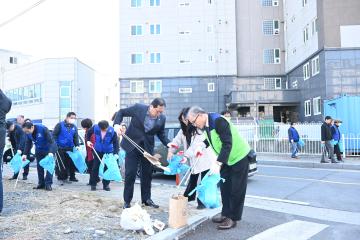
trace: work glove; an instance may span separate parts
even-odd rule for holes
[[[220,172],[221,167],[221,163],[220,163],[216,161],[217,162],[212,163],[212,164],[209,171],[209,175],[215,174],[219,174]]]
[[[53,153],[49,153],[48,156],[50,157],[54,157]]]
[[[27,157],[26,155],[22,155],[22,161],[26,161]]]
[[[22,153],[22,151],[21,150],[17,150],[17,152],[20,156]]]
[[[87,141],[87,146],[91,148],[93,148],[93,143],[91,141]]]

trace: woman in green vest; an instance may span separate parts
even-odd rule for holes
[[[217,228],[221,230],[231,229],[236,226],[237,221],[241,220],[246,192],[249,166],[249,161],[248,159],[253,152],[248,143],[239,133],[235,126],[226,118],[217,113],[208,113],[199,107],[195,106],[190,108],[187,117],[188,121],[196,127],[205,131],[207,136],[206,145],[213,148],[217,156],[217,161],[211,166],[210,171],[211,174],[216,174],[220,173],[221,177],[225,179],[225,182],[220,182],[220,186],[222,201],[222,212],[213,217],[212,221],[219,224]]]

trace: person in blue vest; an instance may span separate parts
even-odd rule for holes
[[[27,155],[29,155],[31,150],[32,142],[35,146],[35,155],[37,162],[38,184],[34,189],[44,189],[48,191],[52,191],[52,183],[53,175],[47,171],[45,178],[44,168],[40,166],[39,162],[48,155],[53,156],[57,149],[56,145],[53,139],[51,134],[46,126],[39,124],[34,125],[32,122],[27,121],[22,125],[23,129],[27,136],[24,151],[22,156],[23,160],[27,159]]]
[[[294,125],[295,125],[294,122],[291,122],[290,124],[290,128],[288,130],[288,138],[291,145],[291,158],[298,158],[297,154],[298,152],[298,145],[300,138],[298,132],[295,128]]]
[[[338,120],[335,120],[334,123],[335,124],[331,126],[331,130],[334,143],[334,153],[336,154],[337,158],[338,161],[343,162],[342,158],[342,154],[340,149],[340,145],[341,135],[339,128],[341,125],[342,121]]]
[[[76,115],[73,111],[66,114],[66,120],[62,121],[56,125],[53,131],[53,136],[56,143],[58,147],[58,153],[59,157],[58,162],[56,166],[56,171],[58,179],[62,185],[70,180],[70,182],[78,182],[75,176],[76,169],[74,163],[70,157],[67,153],[67,151],[73,151],[74,146],[79,150],[79,141],[78,130],[75,124],[76,120]]]
[[[11,121],[6,121],[6,126],[10,140],[13,150],[12,150],[15,155],[17,151],[23,152],[24,151],[26,136],[22,128],[18,125]],[[24,167],[23,174],[23,180],[27,180],[27,178],[29,171],[29,164]],[[15,174],[9,179],[12,180],[17,179],[19,172]]]
[[[118,137],[113,127],[109,126],[108,121],[103,120],[96,124],[88,130],[86,137],[87,144],[90,148],[95,149],[93,162],[92,169],[90,175],[90,180],[91,190],[95,192],[96,188],[99,172],[100,162],[104,155],[105,154],[113,153],[117,155],[119,151],[119,146]],[[103,190],[110,191],[110,186],[109,188],[110,181],[104,179],[102,180],[103,186]],[[94,145],[91,141],[91,137],[93,134],[95,137],[95,142]],[[106,171],[106,165],[104,170]]]

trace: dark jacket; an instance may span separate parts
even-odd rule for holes
[[[332,125],[334,126],[331,126],[332,138],[336,141],[340,141],[341,137],[341,134],[338,127],[336,125]]]
[[[26,139],[24,151],[24,155],[29,155],[31,150],[32,145],[33,141],[35,145],[35,154],[40,153],[46,154],[51,153],[55,154],[56,150],[57,152],[57,147],[55,142],[48,128],[42,125],[34,125],[34,131],[31,135],[29,134]],[[37,142],[39,139],[40,136],[44,141],[44,143],[40,145]],[[45,149],[46,147],[46,150],[42,150]]]
[[[288,130],[288,135],[289,141],[290,143],[292,139],[295,142],[299,142],[300,137],[299,136],[298,132],[297,131],[294,127],[290,127]]]
[[[26,138],[26,134],[25,133],[19,125],[15,125],[15,127],[13,131],[9,132],[9,136],[12,147],[15,153],[17,150],[21,150],[23,152],[24,150]]]
[[[331,141],[332,139],[331,126],[325,122],[324,122],[321,127],[321,141]]]
[[[126,135],[130,138],[136,143],[144,148],[148,153],[153,154],[154,150],[155,135],[157,135],[160,141],[166,146],[170,141],[165,135],[165,126],[166,118],[163,114],[157,119],[154,126],[150,131],[146,132],[145,131],[144,121],[148,111],[149,106],[141,104],[136,104],[128,108],[122,109],[118,111],[114,120],[114,125],[119,124],[123,121],[123,117],[131,117],[131,121],[129,127],[127,128]],[[130,142],[125,139],[121,140],[121,146],[127,153],[133,151],[135,148]]]
[[[59,139],[64,137],[61,135],[62,131],[67,131],[70,135],[71,131],[75,133],[71,136],[69,136],[73,142],[74,146],[79,146],[79,140],[78,131],[77,127],[73,124],[66,123],[65,121],[58,123],[55,127],[53,131],[53,135],[54,139],[57,144],[59,149],[63,149],[65,150],[72,151],[72,147],[61,146],[60,142],[65,142]],[[62,129],[62,125],[66,127],[66,129]]]
[[[12,104],[11,100],[3,93],[1,89],[0,90],[0,128],[5,128],[6,122],[6,114],[10,111]]]

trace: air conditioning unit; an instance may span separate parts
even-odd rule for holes
[[[277,0],[273,0],[273,6],[279,6],[279,1]]]
[[[279,35],[280,32],[279,29],[274,29],[274,35]]]
[[[275,64],[279,64],[280,62],[280,58],[275,58]]]

